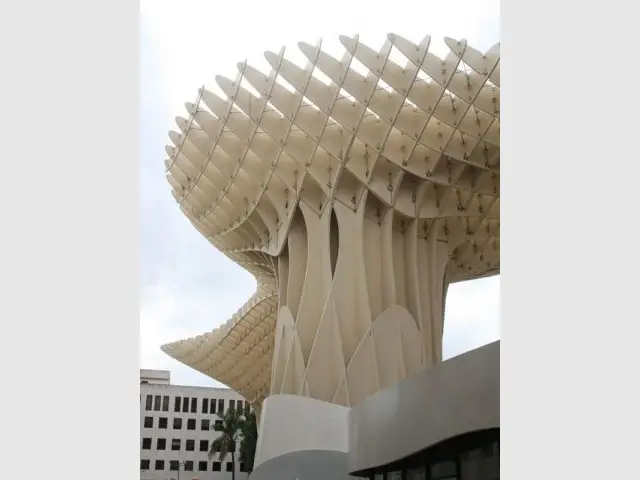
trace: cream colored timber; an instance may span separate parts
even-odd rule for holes
[[[296,394],[348,406],[441,360],[445,297],[450,283],[499,273],[500,181],[500,44],[482,54],[462,40],[444,39],[449,52],[443,59],[433,54],[430,36],[417,44],[392,33],[377,51],[353,37],[339,37],[345,53],[338,60],[322,50],[322,45],[298,44],[308,62],[303,68],[286,59],[284,50],[264,53],[273,70],[266,74],[241,62],[235,80],[215,77],[224,99],[203,86],[195,102],[187,104],[188,118],[177,117],[178,131],[171,131],[165,164],[173,196],[193,225],[215,246],[257,278],[258,292],[241,311],[217,331],[163,347],[170,355],[237,390],[259,409],[263,399],[272,394]]]

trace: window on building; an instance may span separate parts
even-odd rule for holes
[[[215,414],[216,412],[216,399],[210,399],[210,412],[211,414]]]
[[[241,412],[243,411],[243,401],[239,400],[236,403],[236,409]]]
[[[161,417],[159,418],[158,427],[160,429],[167,429],[168,427],[168,421],[167,417]]]
[[[146,396],[145,405],[145,410],[150,411],[152,410],[153,397],[152,395],[148,395]]]
[[[213,462],[212,467],[212,471],[216,472],[220,472],[221,470],[221,462],[215,461],[217,462]]]
[[[226,471],[228,472],[232,472],[233,468],[233,463],[231,462],[226,462]]]
[[[456,462],[452,461],[446,461],[433,464],[430,468],[430,479],[435,480],[441,479],[442,480],[455,479],[457,471]]]
[[[192,461],[185,461],[184,464],[184,470],[187,471],[192,472],[194,469],[194,462]]]
[[[212,446],[212,447],[215,453],[219,453],[220,451],[220,444],[215,444],[213,445]]]
[[[160,395],[156,395],[154,398],[154,411],[160,411],[161,407],[161,397]]]
[[[221,415],[224,411],[224,399],[218,399],[217,412],[221,413]]]
[[[216,420],[215,423],[215,428],[218,432],[223,427],[223,423],[222,420]]]
[[[158,438],[157,440],[157,444],[156,449],[159,450],[166,450],[166,439],[164,438]]]
[[[163,396],[162,407],[162,411],[168,412],[169,410],[169,405],[170,397],[168,396]]]
[[[158,471],[163,471],[165,467],[165,464],[164,460],[156,460],[155,463],[155,470]]]
[[[179,461],[177,460],[172,460],[169,462],[170,466],[170,470],[173,471],[178,471],[179,467]]]
[[[193,439],[188,439],[187,438],[185,447],[186,451],[195,451],[195,440]]]
[[[184,397],[183,400],[182,411],[183,413],[187,413],[189,410],[189,397]]]
[[[182,419],[180,418],[173,418],[173,429],[179,430],[182,429]]]
[[[240,463],[239,469],[241,473],[246,473],[247,471],[245,463]]]
[[[181,397],[177,396],[174,399],[174,412],[180,412],[181,408]]]
[[[174,451],[179,451],[181,447],[181,439],[178,439],[174,438],[173,440],[172,438],[171,450]]]
[[[197,413],[197,397],[192,397],[191,400],[191,413]]]
[[[499,449],[493,447],[489,444],[461,453],[460,457],[460,472],[458,472],[461,478],[488,478],[495,479],[499,478]]]
[[[148,459],[141,459],[140,464],[140,470],[149,470],[150,466],[150,460]]]
[[[209,448],[209,444],[208,440],[200,440],[199,449],[200,452],[208,452]]]
[[[208,419],[202,419],[201,422],[201,429],[202,431],[206,431],[210,430],[210,420]]]
[[[201,405],[202,412],[200,412],[206,414],[208,413],[209,401],[208,399],[204,398],[202,400],[202,407]]]
[[[198,464],[198,471],[203,472],[207,471],[207,462],[205,461],[199,461]]]
[[[427,480],[426,474],[426,470],[424,464],[416,467],[407,469],[406,472],[406,480]]]
[[[151,448],[151,443],[152,439],[150,438],[143,438],[142,443],[142,449],[145,450],[150,450]]]
[[[231,444],[229,450],[230,453],[235,453],[236,451],[236,444],[235,442]]]
[[[189,418],[191,419],[187,419],[187,430],[195,430],[196,428],[196,420],[193,418]]]
[[[400,470],[398,471],[388,471],[386,475],[386,480],[402,480],[402,471]]]
[[[234,400],[230,400],[229,403],[229,410],[234,410],[235,408],[235,402]]]
[[[153,417],[144,416],[144,428],[153,428]]]
[[[489,458],[493,456],[494,454],[494,445],[492,444],[483,444],[480,449],[480,453],[482,458]]]

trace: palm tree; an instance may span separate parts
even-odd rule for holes
[[[246,403],[243,416],[240,423],[241,436],[240,451],[240,461],[245,467],[246,473],[252,473],[254,462],[257,443],[258,431],[257,422],[255,412],[251,411],[250,407]]]
[[[218,460],[223,463],[228,453],[231,453],[232,463],[232,480],[235,480],[235,453],[237,440],[241,438],[243,421],[243,412],[232,409],[228,409],[225,415],[218,413],[219,421],[214,422],[213,430],[221,434],[212,442],[208,455],[210,459],[214,457],[218,452]]]

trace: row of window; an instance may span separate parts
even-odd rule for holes
[[[368,480],[499,480],[500,474],[499,440],[492,441],[480,444],[466,443],[459,437],[449,441],[448,445],[442,444],[440,452],[428,451],[420,452],[390,466],[378,468],[376,472],[369,476]],[[467,440],[474,434],[465,436]]]
[[[372,476],[373,480],[426,480],[427,478],[430,480],[458,480],[458,475],[456,462],[452,461],[446,461],[434,464],[427,468],[423,465],[407,468],[404,471],[401,469],[378,473]]]
[[[156,441],[156,450],[167,450],[167,438],[158,438]],[[209,440],[203,439],[205,440],[199,440],[199,452],[209,452]],[[181,451],[181,439],[174,438],[171,442],[171,451]],[[142,438],[142,450],[152,450],[152,438]],[[185,444],[185,451],[195,451],[195,439],[186,439]],[[233,444],[230,452],[235,452],[235,444]]]
[[[209,419],[201,419],[200,424],[200,430],[207,431],[211,429],[213,425]],[[158,417],[158,429],[168,429],[168,417]],[[182,430],[183,418],[173,418],[172,426],[174,430]],[[149,416],[145,416],[143,426],[145,428],[153,428],[154,422],[154,418]],[[186,420],[186,430],[196,430],[196,419],[192,418]],[[222,420],[215,420],[215,424],[218,429],[222,426]]]
[[[201,413],[209,414],[223,413],[225,410],[225,403],[224,399],[209,399],[205,398],[199,399],[196,397],[184,397],[176,396],[174,399],[174,412],[193,413],[197,413],[198,409],[198,402],[201,406]],[[169,411],[170,401],[170,396],[153,395],[147,394],[145,400],[145,411]],[[248,402],[241,400],[229,400],[228,409],[242,409],[249,406]]]
[[[194,461],[187,461],[181,462],[177,460],[171,460],[169,463],[169,470],[174,471],[182,470],[187,471],[194,471]],[[159,460],[155,460],[154,469],[156,471],[165,471],[165,460]],[[141,470],[146,471],[150,470],[151,462],[149,459],[141,459],[140,468]],[[208,461],[198,461],[198,472],[204,472],[208,471]],[[212,463],[211,472],[222,471],[222,463],[217,461]],[[233,468],[232,462],[226,462],[226,471],[231,472]],[[240,472],[246,472],[245,464],[241,463],[239,468]]]

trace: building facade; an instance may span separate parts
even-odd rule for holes
[[[230,453],[223,463],[216,458],[209,459],[208,454],[211,443],[218,434],[212,430],[215,422],[220,422],[218,413],[227,411],[231,408],[243,408],[246,402],[240,395],[229,389],[172,385],[170,381],[170,372],[155,370],[140,370],[140,480],[222,480],[231,479],[232,462]],[[236,479],[243,480],[247,477],[236,453]]]

